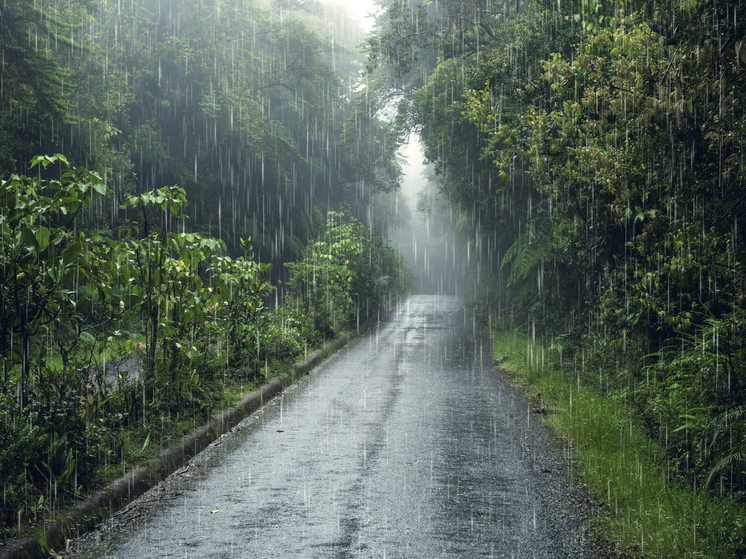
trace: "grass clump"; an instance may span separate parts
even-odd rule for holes
[[[493,333],[493,350],[497,366],[511,375],[547,412],[545,422],[567,441],[572,456],[580,461],[583,480],[602,504],[601,530],[604,536],[616,541],[626,552],[647,557],[708,558],[729,558],[745,555],[746,511],[738,501],[728,496],[715,496],[696,483],[692,484],[677,474],[664,445],[649,436],[635,409],[613,393],[604,391],[586,381],[582,364],[561,365],[563,348],[559,343],[546,344],[516,331],[504,330]]]

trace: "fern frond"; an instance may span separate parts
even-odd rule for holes
[[[729,409],[715,417],[711,422],[708,428],[712,430],[713,433],[710,445],[714,445],[715,441],[722,431],[738,419],[746,414],[746,405],[740,405]]]
[[[550,256],[548,245],[543,239],[539,239],[535,234],[533,228],[529,228],[526,232],[521,235],[511,246],[506,252],[501,263],[501,270],[506,264],[510,263],[511,267],[507,285],[511,286],[522,282],[530,276],[534,275],[533,273],[540,264]]]
[[[721,413],[713,419],[707,428],[712,431],[712,436],[709,445],[706,449],[708,453],[714,447],[719,436],[723,433],[735,422],[746,415],[746,405],[735,406]],[[729,454],[717,462],[714,467],[710,470],[705,486],[708,487],[714,476],[720,471],[728,467],[734,462],[746,462],[746,451],[742,450],[738,450]]]
[[[705,487],[708,487],[713,477],[720,471],[724,469],[734,462],[742,462],[746,461],[746,452],[734,452],[721,459],[711,470],[706,482]]]

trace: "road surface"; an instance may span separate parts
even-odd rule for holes
[[[525,402],[494,367],[487,340],[479,335],[461,297],[412,296],[395,309],[380,327],[325,363],[263,413],[249,419],[235,444],[189,480],[185,469],[180,474],[183,484],[179,490],[161,488],[162,505],[122,530],[94,555],[121,558],[166,557],[255,558],[281,557],[392,558],[483,557],[547,558],[584,557],[584,512],[576,503],[577,491],[568,485],[564,455]]]

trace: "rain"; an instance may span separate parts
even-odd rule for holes
[[[746,31],[740,0],[667,2],[453,0],[4,0],[0,12],[0,486],[0,556],[451,557],[734,557],[746,555],[746,389],[744,272]]]

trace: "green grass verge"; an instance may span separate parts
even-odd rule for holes
[[[670,479],[666,455],[661,445],[647,437],[637,422],[633,411],[618,401],[582,383],[580,373],[553,365],[554,349],[515,331],[493,331],[493,350],[497,365],[507,373],[549,412],[544,416],[546,423],[569,442],[575,459],[579,460],[584,481],[603,505],[600,526],[603,536],[615,541],[628,553],[647,557],[694,558],[736,558],[736,544],[743,535],[746,518],[744,507],[727,498],[715,498],[697,488],[682,486],[677,479]]]

